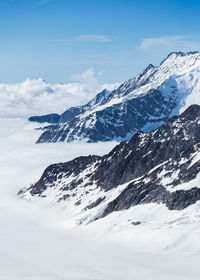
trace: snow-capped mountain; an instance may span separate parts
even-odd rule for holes
[[[117,89],[111,92],[106,90],[102,91],[92,100],[84,106],[74,107],[67,110],[61,115],[51,115],[29,118],[32,121],[56,123],[55,125],[51,125],[44,128],[44,132],[36,143],[65,141],[67,142],[83,140],[89,142],[116,140],[126,140],[130,139],[132,135],[139,131],[149,132],[157,128],[171,117],[178,114],[192,104],[200,104],[199,89],[200,91],[200,52],[195,52],[185,53],[179,52],[177,53],[172,53],[156,67],[150,64],[140,75],[124,83]]]
[[[200,105],[192,105],[180,115],[172,118],[156,130],[149,133],[139,132],[134,135],[131,140],[122,142],[118,145],[109,153],[103,156],[91,156],[79,157],[69,162],[53,164],[46,168],[39,181],[28,187],[22,189],[19,193],[20,197],[33,200],[41,200],[47,203],[58,204],[67,209],[68,217],[72,219],[76,223],[87,223],[106,216],[116,211],[127,209],[133,206],[153,203],[166,205],[169,210],[181,210],[197,202],[200,198]]]

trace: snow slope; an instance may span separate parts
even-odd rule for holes
[[[81,205],[76,205],[77,211],[74,215],[64,203],[57,203],[52,199],[48,205],[45,200],[39,199],[23,200],[18,198],[16,194],[20,188],[37,181],[45,167],[52,163],[68,161],[79,156],[87,156],[92,153],[101,156],[108,152],[115,146],[117,142],[95,143],[60,143],[35,145],[34,143],[40,136],[41,130],[34,130],[38,124],[29,123],[21,118],[0,118],[0,176],[1,180],[0,187],[0,279],[5,280],[88,280],[108,280],[112,279],[121,280],[127,279],[184,280],[196,280],[200,278],[199,266],[200,248],[199,242],[200,232],[199,226],[200,222],[200,206],[199,202],[180,211],[174,210],[169,211],[165,205],[153,203],[134,206],[128,209],[114,212],[101,219],[88,223],[91,219],[95,219],[98,212],[88,209],[88,218],[80,224],[80,218],[86,218],[81,211]],[[189,74],[180,73],[187,76],[188,87],[192,85],[193,98],[187,100],[189,105],[194,97],[198,99],[198,85],[197,69],[191,69]],[[114,190],[107,191],[108,199],[118,195],[127,185],[123,184]],[[191,154],[189,166],[192,166],[199,162],[199,152],[197,151]],[[175,79],[179,87],[186,90],[182,79],[178,76],[171,79],[173,85]],[[92,204],[100,193],[96,196],[91,189],[90,199]],[[172,192],[176,189],[166,182],[166,189]],[[193,186],[192,184],[177,187],[187,190]],[[19,107],[13,103],[15,116]],[[194,184],[200,181],[198,177]],[[189,75],[194,72],[194,77]],[[179,164],[184,164],[184,159]],[[127,153],[127,157],[131,155]]]
[[[111,91],[102,91],[93,99],[84,106],[73,107],[64,112],[60,117],[60,125],[46,127],[43,134],[39,138],[37,143],[66,141],[65,142],[79,141],[81,140],[89,142],[130,139],[132,135],[141,130],[147,132],[157,128],[171,117],[178,114],[183,111],[192,104],[200,104],[199,90],[200,86],[200,80],[199,76],[200,66],[200,52],[180,53],[172,53],[157,67],[150,65],[138,76],[124,83],[115,90]],[[34,120],[41,120],[39,117]]]
[[[86,226],[83,225],[69,230],[70,226],[66,210],[60,207],[18,199],[16,193],[20,187],[28,184],[38,179],[45,166],[54,162],[70,160],[77,156],[93,153],[104,154],[113,148],[117,143],[89,144],[72,144],[62,143],[35,145],[34,141],[41,132],[32,130],[36,126],[22,119],[0,119],[1,128],[0,133],[0,175],[1,179],[0,190],[0,280],[7,280],[90,280],[94,279],[103,280],[145,279],[166,280],[170,279],[177,280],[196,280],[200,278],[199,265],[200,247],[198,242],[200,234],[199,229],[200,212],[198,204],[181,211],[169,211],[165,206],[152,204],[133,207],[127,211],[117,212]],[[131,222],[141,220],[141,225],[133,226]]]
[[[192,105],[180,115],[172,118],[166,123],[156,130],[150,133],[138,133],[132,137],[131,141],[122,142],[113,149],[110,153],[106,154],[102,157],[98,156],[92,156],[78,157],[69,162],[52,164],[46,168],[38,181],[24,188],[19,191],[19,196],[28,200],[41,202],[63,209],[69,227],[75,227],[82,224],[86,225],[99,219],[101,219],[116,212],[123,211],[138,205],[142,205],[152,203],[163,204],[170,210],[182,210],[196,203],[200,200],[200,163],[199,159],[200,147],[200,106],[196,105]]]

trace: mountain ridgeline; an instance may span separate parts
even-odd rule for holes
[[[139,131],[149,132],[157,128],[165,122],[172,116],[177,115],[193,103],[194,98],[196,103],[200,105],[200,100],[198,90],[200,87],[200,52],[194,52],[186,53],[178,52],[172,53],[156,67],[151,64],[139,75],[120,85],[118,89],[111,91],[103,90],[93,99],[85,105],[70,108],[60,115],[56,114],[51,114],[43,116],[37,116],[29,118],[30,121],[44,122],[48,122],[52,124],[43,128],[44,131],[37,141],[37,143],[66,141],[65,142],[79,141],[92,142],[116,140],[118,141],[130,139],[133,135]]]
[[[123,141],[110,152],[102,157],[98,156],[90,156],[80,157],[68,162],[53,164],[46,168],[39,181],[28,187],[22,189],[19,193],[20,197],[28,199],[39,199],[46,200],[47,203],[60,203],[66,207],[70,207],[70,212],[80,216],[80,222],[89,222],[106,216],[116,211],[124,210],[136,205],[140,205],[150,203],[164,204],[170,210],[181,210],[197,202],[200,198],[200,105],[191,105],[182,114],[171,118],[157,129],[148,133],[142,132],[138,132],[128,141]]]

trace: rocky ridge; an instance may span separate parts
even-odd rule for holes
[[[185,53],[179,52],[177,53],[172,53],[156,67],[151,64],[139,75],[122,84],[119,88],[111,92],[106,90],[102,91],[92,100],[85,105],[70,108],[60,115],[56,117],[55,125],[48,126],[44,128],[44,132],[37,141],[37,143],[66,141],[64,142],[81,141],[92,142],[116,140],[118,141],[125,140],[129,140],[133,135],[139,131],[149,132],[157,128],[165,122],[171,117],[180,113],[190,105],[195,103],[200,105],[200,99],[198,93],[200,86],[199,71],[200,73],[200,52],[195,52]],[[54,118],[49,116],[48,117],[33,117],[29,120],[45,121],[54,122]]]
[[[60,203],[65,207],[69,207],[70,211],[73,215],[79,215],[79,222],[83,221],[88,222],[108,215],[113,212],[128,209],[133,206],[151,203],[163,204],[167,206],[169,210],[181,210],[197,202],[200,198],[200,106],[196,105],[192,105],[180,115],[173,117],[156,130],[149,133],[139,132],[134,135],[130,141],[123,141],[118,145],[109,153],[102,157],[96,156],[79,157],[69,162],[50,165],[44,172],[38,182],[28,187],[22,189],[19,193],[20,197],[33,200],[37,199],[46,201],[48,203]]]

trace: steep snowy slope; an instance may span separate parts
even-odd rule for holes
[[[124,83],[117,89],[111,92],[105,90],[99,93],[94,99],[84,106],[70,108],[60,116],[59,121],[60,125],[52,125],[47,127],[36,143],[65,141],[67,142],[83,140],[89,142],[129,139],[138,131],[148,132],[158,127],[171,117],[178,114],[192,104],[200,104],[199,90],[200,88],[200,52],[180,53],[172,53],[157,67],[150,65],[138,76]],[[29,120],[43,121],[42,117],[36,117]]]
[[[196,105],[192,105],[179,116],[170,118],[170,120],[153,132],[147,133],[138,132],[127,142],[122,142],[118,145],[108,154],[102,157],[98,156],[94,156],[80,157],[66,163],[61,163],[50,165],[44,172],[38,182],[20,191],[19,195],[27,199],[40,200],[46,201],[46,203],[60,203],[67,211],[68,218],[79,223],[87,223],[115,212],[131,208],[133,206],[144,204],[154,203],[166,205],[169,210],[181,210],[197,202],[200,198],[200,106]]]

